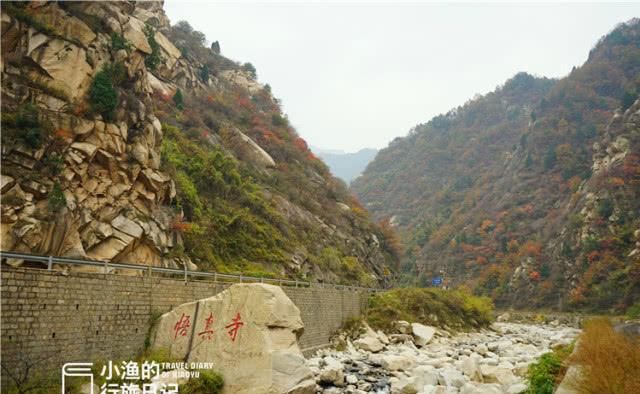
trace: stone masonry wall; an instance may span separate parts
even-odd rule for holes
[[[225,284],[191,280],[186,283],[181,279],[73,272],[63,276],[61,272],[36,269],[3,267],[1,275],[1,332],[2,366],[11,370],[22,370],[29,365],[33,365],[32,369],[58,371],[63,363],[75,361],[118,360],[135,357],[143,347],[152,317],[170,310],[179,304],[214,295],[226,288]],[[350,290],[340,290],[332,288],[306,288],[284,287],[285,292],[300,309],[305,331],[298,343],[305,354],[328,344],[330,336],[347,318],[361,314],[366,306],[367,293]],[[7,383],[4,372],[2,382]]]

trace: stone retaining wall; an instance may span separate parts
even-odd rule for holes
[[[143,347],[152,317],[170,310],[179,304],[211,296],[223,290],[227,284],[166,278],[73,272],[65,276],[61,272],[36,269],[3,267],[1,281],[1,332],[2,366],[18,371],[33,363],[36,369],[59,370],[61,363],[75,361],[117,360],[135,357]],[[349,317],[360,315],[366,306],[367,292],[329,288],[308,288],[282,287],[299,309],[306,329],[299,342],[305,354],[328,344],[330,336]],[[6,374],[2,373],[2,379],[5,384]]]

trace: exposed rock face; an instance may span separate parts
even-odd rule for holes
[[[237,143],[244,145],[244,149],[239,150],[243,153],[242,157],[259,167],[275,167],[276,164],[269,154],[265,151],[249,137],[247,136],[239,130],[234,128],[232,130],[233,138],[238,140]]]
[[[160,123],[151,111],[149,75],[142,56],[152,52],[143,30],[145,23],[133,15],[137,14],[168,23],[160,7],[145,6],[137,13],[138,3],[48,3],[42,6],[32,2],[23,9],[51,31],[38,31],[13,17],[3,8],[2,16],[3,48],[3,95],[8,106],[23,107],[27,101],[35,102],[41,127],[50,129],[58,140],[35,149],[16,143],[3,143],[2,223],[3,249],[114,261],[128,261],[148,265],[178,266],[177,260],[166,258],[167,254],[181,243],[181,238],[173,233],[171,226],[174,214],[166,206],[176,196],[173,181],[159,170],[162,132]],[[89,111],[86,97],[92,80],[105,64],[116,61],[124,65],[127,81],[132,86],[113,119],[107,120]],[[64,196],[64,207],[56,212],[49,210],[54,184],[59,184]],[[133,45],[130,51],[113,51],[110,34],[122,35]],[[73,15],[89,15],[103,20],[107,31],[93,31],[86,22]],[[46,161],[57,155],[62,161],[59,175],[47,169]],[[162,37],[159,43],[175,58],[180,52]],[[31,81],[27,89],[22,85],[25,79]]]
[[[298,309],[279,287],[261,284],[237,284],[213,297],[181,305],[160,317],[152,336],[152,348],[168,348],[171,356],[191,362],[212,362],[225,379],[225,392],[232,393],[312,393],[316,383],[311,379],[311,371],[305,366],[303,357],[297,344],[297,338],[302,332],[303,326]],[[331,382],[338,381],[338,376],[331,375]]]
[[[245,73],[241,71],[237,70],[227,70],[222,73],[223,78],[236,84],[252,93],[260,91],[264,87],[257,82],[253,80]]]

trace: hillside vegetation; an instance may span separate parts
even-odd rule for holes
[[[493,303],[486,297],[477,297],[464,290],[444,290],[432,288],[399,288],[370,296],[366,317],[367,322],[374,328],[390,332],[393,328],[393,323],[400,320],[456,330],[461,330],[486,327],[493,321]]]
[[[639,202],[640,160],[640,104],[634,104],[640,90],[640,22],[634,20],[619,26],[596,44],[585,63],[560,80],[552,80],[519,73],[495,90],[416,127],[405,138],[398,138],[378,154],[362,176],[354,181],[351,187],[378,219],[387,218],[400,230],[405,246],[402,267],[406,283],[428,284],[431,278],[443,271],[448,282],[455,284],[466,283],[475,293],[490,296],[499,304],[532,307],[549,306],[623,311],[640,301],[640,209]]]
[[[239,63],[222,56],[219,42],[208,43],[204,35],[183,21],[171,25],[159,2],[7,2],[2,9],[2,140],[2,249],[40,254],[48,254],[200,270],[209,270],[374,286],[388,283],[395,250],[386,240],[391,229],[377,226],[342,182],[333,177],[326,165],[312,154],[307,145],[290,124],[268,85],[259,84],[256,67],[249,63]],[[20,266],[20,260],[6,262]]]

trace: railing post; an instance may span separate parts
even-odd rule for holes
[[[183,264],[184,270],[184,281],[185,283],[188,281],[187,274],[188,276],[188,271],[187,264]]]
[[[217,282],[217,272],[214,272],[214,282]]]
[[[150,264],[148,267],[148,277],[151,278],[152,276],[152,267]]]
[[[49,255],[51,256],[48,256],[48,270],[50,271],[52,270],[53,262],[53,256]]]
[[[298,281],[296,278],[295,283],[295,287],[298,288]]]
[[[243,277],[241,273],[239,276],[239,282],[242,283],[243,283]]]
[[[106,260],[104,263],[104,274],[105,276],[108,272],[108,263]]]

